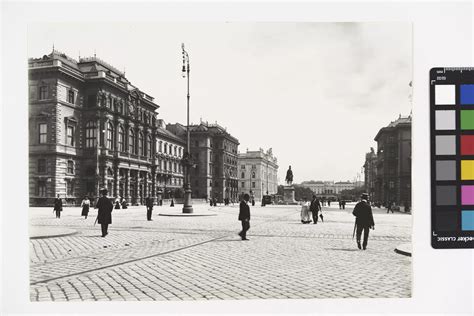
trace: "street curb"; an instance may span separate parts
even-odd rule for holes
[[[43,239],[50,238],[61,237],[74,235],[78,233],[77,231],[73,230],[73,231],[62,233],[46,235],[44,235],[30,236],[29,239]]]
[[[401,244],[394,250],[395,252],[396,253],[407,256],[411,257],[412,256],[411,249],[411,244]]]

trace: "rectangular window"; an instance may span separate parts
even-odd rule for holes
[[[241,187],[244,188],[245,188],[245,182],[241,182]]]
[[[39,100],[43,100],[47,99],[48,95],[47,96],[48,88],[47,86],[41,86],[39,90]]]
[[[38,181],[38,191],[37,189],[38,196],[42,197],[46,197],[46,182],[42,180],[40,181]]]
[[[72,160],[68,160],[67,165],[67,173],[70,174],[74,174],[74,162]]]
[[[38,159],[38,173],[43,174],[41,173],[46,173],[46,160],[44,159]]]
[[[72,104],[76,103],[75,102],[75,94],[73,90],[69,90],[68,93],[68,102]]]
[[[47,124],[43,123],[42,123],[40,124],[39,125],[39,143],[42,144],[47,143]]]
[[[72,126],[67,126],[67,145],[72,146],[74,146],[74,127]]]
[[[73,182],[69,181],[66,181],[66,195],[69,196],[73,196],[74,194],[74,186]]]

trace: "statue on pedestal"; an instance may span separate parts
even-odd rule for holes
[[[287,185],[292,185],[293,179],[293,173],[291,169],[291,166],[289,166],[289,170],[288,168],[285,181],[287,182]]]

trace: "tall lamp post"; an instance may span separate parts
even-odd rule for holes
[[[189,107],[190,95],[189,91],[190,73],[189,56],[186,50],[185,51],[184,43],[182,43],[182,53],[183,61],[182,74],[183,78],[187,78],[187,129],[186,127],[187,134],[186,151],[183,156],[182,163],[184,167],[185,174],[184,193],[184,205],[182,209],[183,213],[193,213],[192,200],[192,193],[190,181],[190,168],[193,164],[191,157],[190,148],[190,143],[189,120]]]

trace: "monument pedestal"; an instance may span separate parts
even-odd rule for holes
[[[283,186],[283,191],[284,195],[283,196],[283,200],[285,204],[297,204],[296,200],[295,199],[295,190],[293,186],[291,185],[287,186]]]

